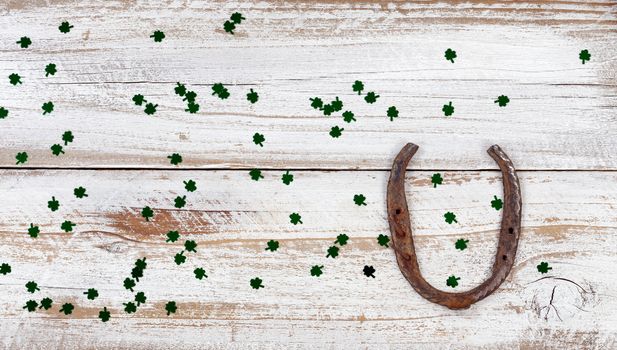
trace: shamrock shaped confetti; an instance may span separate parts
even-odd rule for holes
[[[48,77],[49,75],[53,75],[52,76],[56,74],[57,70],[56,64],[52,63],[49,63],[45,68],[45,76]]]
[[[395,106],[390,106],[387,111],[387,115],[390,119],[390,121],[392,121],[399,116],[399,112]]]
[[[147,265],[146,261],[146,257],[141,258],[143,259],[137,259],[135,262],[135,267],[143,270],[146,269]]]
[[[499,95],[501,96],[498,96],[497,100],[493,101],[496,103],[498,103],[499,107],[505,107],[510,101],[508,97],[504,95]]]
[[[353,121],[355,121],[357,120],[353,117],[355,116],[353,112],[349,111],[346,111],[342,113],[343,118],[345,122],[350,123]]]
[[[323,102],[321,98],[317,97],[313,98],[308,99],[311,101],[311,107],[315,109],[322,109],[323,107]]]
[[[323,274],[323,270],[324,266],[322,265],[313,265],[310,271],[311,276],[319,277],[319,276]]]
[[[131,277],[137,281],[135,282],[139,282],[139,279],[143,277],[143,275],[144,269],[137,266],[135,266],[131,271]]]
[[[186,262],[186,256],[184,256],[184,251],[180,251],[182,252],[176,254],[174,257],[174,262],[178,265],[180,265]]]
[[[170,301],[165,305],[165,309],[167,312],[167,316],[168,316],[172,313],[176,313],[177,309],[177,306],[175,301]]]
[[[55,144],[50,147],[53,155],[58,156],[65,153],[63,149],[62,145],[58,144]]]
[[[52,307],[53,301],[52,299],[47,297],[41,300],[39,308],[42,308],[46,310],[50,309]]]
[[[144,96],[140,94],[137,94],[133,96],[132,100],[135,104],[136,105],[140,106],[145,102],[147,102]]]
[[[99,311],[99,315],[97,316],[102,320],[100,321],[105,322],[109,321],[109,320],[111,316],[110,312],[108,311],[106,307],[104,307],[103,310]]]
[[[295,213],[293,213],[289,215],[290,221],[292,224],[297,225],[298,223],[303,224],[303,223],[301,220],[301,215],[298,215],[300,214],[293,212]]]
[[[86,292],[82,293],[87,296],[87,299],[91,300],[95,300],[99,295],[98,291],[97,290],[93,288],[89,288]]]
[[[36,291],[40,291],[40,290],[37,283],[33,281],[30,281],[25,284],[25,286],[26,288],[29,293],[35,293]]]
[[[456,216],[454,213],[450,212],[446,212],[444,215],[445,220],[448,224],[452,224],[452,222],[454,222],[458,223],[457,219],[456,221]]]
[[[235,12],[230,17],[231,20],[236,24],[240,24],[242,21],[243,20],[247,19],[243,17],[241,13]]]
[[[206,271],[202,268],[197,268],[194,270],[195,278],[201,280],[205,277],[206,278],[207,278]]]
[[[180,83],[181,82],[177,82],[177,84],[175,88],[174,89],[175,94],[179,95],[180,96],[184,96],[186,93],[187,92],[186,87],[185,85]]]
[[[124,307],[125,305],[124,311],[128,314],[135,313],[137,309],[137,305],[135,303],[131,302],[126,302],[128,303],[123,303]]]
[[[20,152],[15,156],[16,162],[17,160],[16,165],[20,164],[24,164],[26,163],[28,159],[28,155],[27,152]]]
[[[185,190],[189,192],[193,192],[196,191],[197,187],[196,186],[196,182],[192,180],[187,180],[189,181],[183,181],[183,182],[185,186]]]
[[[454,106],[452,106],[452,102],[450,101],[447,105],[443,105],[442,111],[443,111],[445,116],[451,116],[454,112]]]
[[[453,63],[454,63],[454,59],[457,57],[456,53],[457,52],[449,48],[445,51],[445,58]]]
[[[9,113],[9,111],[3,107],[0,107],[0,119],[3,119],[7,117]]]
[[[150,38],[153,38],[155,42],[162,42],[165,37],[165,33],[159,30],[155,30],[151,36],[150,34]]]
[[[255,133],[253,136],[253,141],[255,144],[260,146],[263,147],[263,142],[265,142],[265,137],[263,134]]]
[[[23,308],[23,309],[27,309],[30,312],[34,312],[38,306],[38,303],[34,300],[28,300]]]
[[[335,111],[334,107],[330,104],[326,104],[322,106],[322,111],[324,115],[329,116]]]
[[[438,187],[437,186],[437,185],[441,185],[443,180],[440,173],[436,173],[432,175],[431,179],[431,183],[432,183],[434,188]]]
[[[65,145],[69,145],[67,144],[73,142],[74,138],[74,136],[71,131],[65,131],[62,136],[62,140],[63,140]]]
[[[175,204],[173,205],[177,208],[183,208],[186,204],[186,196],[181,196],[183,197],[177,196],[174,200]]]
[[[53,102],[49,101],[50,102],[43,103],[42,107],[41,107],[44,112],[42,113],[43,115],[50,114],[52,113],[54,109],[54,105]]]
[[[591,55],[587,49],[583,49],[579,54],[579,58],[582,62],[582,64],[585,64],[585,62],[590,60],[591,59]]]
[[[250,89],[250,92],[245,96],[247,96],[247,100],[252,104],[256,103],[258,101],[259,97],[257,93],[258,92],[253,91],[253,89]]]
[[[339,252],[339,248],[336,246],[332,246],[328,248],[326,257],[330,257],[335,258],[338,256]]]
[[[377,93],[370,91],[372,92],[368,92],[366,96],[364,98],[367,103],[371,104],[375,103],[380,96],[378,95],[375,94]]]
[[[175,242],[179,239],[180,235],[178,231],[169,231],[167,234],[167,238],[166,242]]]
[[[234,34],[235,24],[231,21],[225,21],[223,27],[225,31],[225,32],[229,33],[233,35]]]
[[[212,95],[216,95],[221,99],[227,99],[230,95],[227,88],[226,89],[222,83],[214,83],[212,87],[212,91],[213,91]]]
[[[30,227],[29,229],[28,227],[28,233],[30,236],[30,237],[34,238],[38,237],[39,233],[40,233],[39,226],[34,226],[31,222]]]
[[[496,196],[494,196],[494,198],[491,202],[491,207],[495,208],[496,210],[500,210],[503,206],[503,201],[499,198]]]
[[[170,159],[170,163],[173,165],[180,165],[178,164],[182,163],[183,159],[181,155],[177,153],[174,153],[169,156],[166,157],[169,159]]]
[[[186,250],[187,251],[196,253],[196,251],[197,243],[193,240],[186,240],[184,246]]]
[[[198,112],[200,107],[199,104],[193,102],[189,102],[187,105],[187,108],[184,110],[187,112],[194,114]]]
[[[338,96],[336,96],[334,101],[331,101],[330,105],[332,106],[333,110],[337,112],[341,110],[342,110],[343,106],[343,102],[339,100]]]
[[[21,76],[15,73],[13,73],[9,75],[9,80],[10,84],[14,85],[15,86],[18,84],[22,84],[21,77]]]
[[[369,266],[365,265],[363,269],[363,272],[366,277],[370,277],[375,278],[374,274],[376,270],[375,269],[373,266]]]
[[[80,186],[74,189],[74,193],[75,197],[80,199],[86,197],[88,197],[88,194],[86,194],[86,190],[85,188]]]
[[[366,197],[362,194],[355,194],[353,198],[355,204],[359,206],[363,206],[362,205],[366,206],[367,204],[365,203]]]
[[[339,234],[341,235],[338,235],[334,243],[343,246],[347,244],[347,242],[349,239],[348,235],[344,234]]]
[[[197,95],[194,91],[187,91],[184,95],[183,101],[187,101],[189,103],[195,102]]]
[[[253,289],[255,289],[264,288],[264,286],[262,284],[263,280],[258,277],[255,278],[250,280],[250,284]]]
[[[134,292],[133,288],[137,285],[136,284],[135,280],[134,280],[130,278],[126,278],[123,283],[124,288],[131,291],[132,292]]]
[[[147,301],[147,298],[144,292],[137,292],[135,296],[135,301],[137,304],[137,306],[139,306]]]
[[[66,232],[72,232],[74,226],[76,226],[76,224],[75,224],[70,221],[64,221],[61,225],[61,229]]]
[[[461,250],[465,250],[467,247],[467,242],[468,244],[469,240],[462,239],[458,239],[455,243],[455,248]]]
[[[458,285],[458,280],[460,280],[460,277],[457,277],[453,275],[451,275],[446,281],[446,285],[451,287],[454,288]]]
[[[0,266],[0,274],[5,275],[10,274],[12,270],[10,265],[6,263],[2,263]]]
[[[265,249],[265,250],[269,250],[273,252],[277,250],[279,247],[279,242],[274,240],[271,240],[267,242],[267,246]]]
[[[337,138],[341,136],[342,135],[342,131],[344,131],[344,128],[340,128],[337,126],[333,126],[335,127],[332,127],[330,132],[329,133],[330,136],[334,138]]]
[[[63,304],[60,310],[60,312],[64,313],[66,315],[72,314],[73,309],[74,311],[74,306],[70,303],[66,303],[64,304]]]
[[[261,173],[261,170],[257,169],[251,169],[253,170],[249,171],[249,174],[252,179],[252,180],[257,181],[261,178],[264,178]]]
[[[148,115],[152,115],[156,113],[156,109],[158,106],[158,104],[155,105],[151,103],[147,103],[145,107],[144,112]]]
[[[357,80],[353,83],[352,87],[353,91],[358,93],[358,95],[362,95],[361,94],[364,89],[364,85],[362,81]]]
[[[69,33],[73,26],[68,23],[70,22],[65,21],[61,23],[61,24],[58,28],[61,33]]]
[[[389,247],[388,243],[390,242],[390,238],[386,235],[381,234],[377,237],[377,241],[379,245],[385,247]]]
[[[28,37],[21,37],[19,41],[18,41],[15,43],[20,44],[20,47],[23,48],[28,48],[32,43],[31,39]]]
[[[290,172],[289,171],[285,171],[287,172],[282,175],[282,182],[286,185],[290,185],[291,181],[292,183],[294,179],[294,175],[290,174]]]
[[[543,274],[548,273],[549,270],[553,270],[552,269],[547,262],[542,262],[538,265],[537,266],[537,270],[541,273]]]
[[[144,217],[148,222],[154,215],[154,213],[152,209],[148,206],[147,206],[143,208],[141,212],[142,217]]]
[[[48,202],[48,207],[52,212],[58,210],[59,206],[60,206],[59,201],[56,200],[54,196],[51,197],[53,198],[49,201]]]

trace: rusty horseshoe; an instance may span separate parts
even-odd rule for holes
[[[496,161],[502,173],[504,198],[502,220],[497,251],[492,270],[492,275],[480,285],[466,292],[454,293],[445,292],[435,288],[424,279],[420,271],[414,246],[410,220],[405,191],[405,173],[408,163],[419,147],[412,143],[408,143],[401,150],[394,160],[387,188],[387,209],[393,247],[400,270],[411,285],[421,296],[430,301],[447,307],[451,309],[466,309],[472,304],[486,297],[495,291],[505,279],[509,273],[514,263],[521,227],[521,197],[519,181],[514,166],[509,158],[498,145],[491,146],[487,151],[492,158]]]

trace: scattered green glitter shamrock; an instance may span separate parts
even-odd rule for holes
[[[467,242],[468,244],[469,240],[462,239],[458,239],[455,243],[455,248],[461,250],[465,250],[467,247]]]
[[[22,48],[28,48],[32,43],[31,39],[28,37],[21,37],[19,41],[15,42],[21,45],[19,46]]]
[[[326,104],[322,106],[322,111],[324,115],[329,116],[335,111],[334,107],[330,104]]]
[[[133,96],[132,100],[135,104],[136,105],[140,106],[145,102],[147,102],[144,96],[140,94],[137,94]]]
[[[197,243],[193,240],[186,240],[184,244],[186,251],[196,253],[196,251]]]
[[[311,107],[313,107],[315,109],[322,109],[323,107],[323,102],[321,98],[317,97],[313,98],[308,99],[311,101]]]
[[[212,87],[212,91],[213,91],[212,95],[216,95],[221,99],[225,99],[229,97],[230,95],[227,88],[226,89],[222,83],[214,83]]]
[[[243,20],[247,19],[243,17],[241,13],[235,12],[230,17],[231,20],[236,24],[240,24],[242,21]]]
[[[179,239],[180,235],[178,231],[169,231],[167,234],[167,238],[166,242],[175,242]]]
[[[344,131],[344,128],[340,128],[337,126],[333,126],[335,127],[332,127],[330,132],[329,133],[330,136],[334,138],[337,138],[341,136],[342,135],[342,131]]]
[[[434,188],[438,187],[437,186],[437,185],[441,185],[443,180],[440,173],[434,173],[431,178],[431,183],[432,183]]]
[[[37,283],[33,281],[30,281],[25,284],[25,286],[26,288],[29,293],[35,293],[36,291],[40,291],[40,288],[39,288]]]
[[[87,299],[91,300],[95,300],[99,295],[98,291],[97,290],[93,288],[89,288],[86,292],[82,293],[87,296]]]
[[[138,281],[139,283],[139,279],[143,277],[143,275],[144,269],[137,266],[135,266],[131,271],[131,277],[135,279],[137,283]]]
[[[187,92],[186,87],[185,85],[180,83],[181,82],[177,82],[177,86],[174,89],[175,94],[179,95],[180,96],[184,96],[186,93]]]
[[[61,24],[58,28],[61,33],[65,33],[65,34],[70,32],[70,30],[75,26],[70,25],[69,22],[65,21],[61,23]]]
[[[253,136],[253,141],[255,144],[260,146],[263,147],[263,142],[265,142],[265,137],[264,135],[259,133],[255,133]]]
[[[170,163],[173,165],[180,165],[178,164],[182,163],[183,159],[181,155],[177,153],[174,153],[169,156],[166,157],[169,159],[170,159]]]
[[[135,313],[137,309],[137,307],[135,303],[131,302],[126,302],[128,303],[123,303],[124,307],[125,305],[124,311],[128,314]]]
[[[41,107],[44,112],[42,113],[43,115],[50,114],[52,113],[54,109],[54,105],[53,102],[49,101],[50,102],[43,103],[42,107]]]
[[[375,103],[380,96],[378,95],[375,94],[377,93],[370,91],[372,92],[368,92],[366,96],[364,98],[367,103],[371,104]]]
[[[28,155],[27,152],[20,152],[15,156],[16,162],[17,160],[16,165],[20,164],[24,164],[26,163],[28,159]]]
[[[168,301],[170,302],[166,303],[165,309],[167,312],[167,316],[168,316],[172,313],[176,313],[177,309],[177,306],[175,301]]]
[[[73,309],[74,311],[74,306],[70,303],[66,303],[64,304],[63,304],[60,310],[60,312],[64,313],[66,315],[72,314]]]
[[[497,100],[494,101],[496,104],[497,102],[500,107],[505,107],[510,101],[508,97],[504,95],[499,95],[501,96],[498,96]]]
[[[50,147],[53,155],[58,156],[65,153],[63,149],[62,145],[58,144],[55,144]]]
[[[135,280],[134,280],[130,278],[126,278],[123,282],[123,284],[124,288],[131,291],[132,292],[134,292],[133,288],[137,285],[136,284]]]
[[[34,300],[28,300],[23,308],[23,309],[27,309],[30,312],[34,312],[38,306],[38,303]]]
[[[76,226],[76,224],[72,223],[73,222],[66,220],[68,221],[64,221],[61,225],[61,229],[66,232],[72,232],[74,226]]]
[[[252,180],[257,181],[261,178],[264,178],[261,173],[261,170],[257,169],[251,169],[253,170],[249,171],[249,174],[252,179]]]
[[[147,267],[146,258],[146,257],[141,258],[143,259],[137,259],[135,262],[135,267],[140,269],[143,270]]]
[[[356,194],[355,196],[354,194],[353,200],[356,205],[360,206],[364,205],[364,206],[368,205],[364,202],[366,201],[366,197],[362,194]]]
[[[548,273],[549,270],[553,270],[552,269],[547,262],[541,262],[538,266],[537,264],[537,269],[540,273],[545,274],[543,273]]]
[[[205,277],[206,278],[208,278],[207,274],[206,276],[206,271],[202,268],[197,268],[194,270],[195,278],[201,280]]]
[[[339,100],[339,98],[340,97],[336,96],[334,101],[331,101],[330,105],[331,105],[334,111],[337,112],[341,110],[342,110],[343,106],[343,102]]]
[[[453,275],[451,275],[446,281],[446,285],[451,287],[454,288],[458,285],[458,280],[460,280],[460,277],[457,277]]]
[[[503,201],[499,198],[496,196],[494,196],[494,198],[491,202],[491,207],[495,208],[496,210],[500,210],[503,206]]]
[[[591,55],[587,49],[583,49],[579,54],[579,58],[582,62],[582,64],[585,64],[585,62],[590,60],[591,59]]]
[[[339,248],[336,246],[332,246],[328,248],[326,257],[330,257],[335,258],[338,256],[339,252]]]
[[[139,306],[147,301],[147,298],[144,292],[137,292],[135,296],[135,301],[137,304],[137,306]]]
[[[52,299],[47,297],[47,298],[42,299],[40,303],[39,309],[42,308],[46,310],[50,309],[52,307],[53,301]]]
[[[183,101],[187,101],[189,103],[195,102],[195,100],[197,96],[196,92],[192,91],[187,91],[184,95]]]
[[[386,235],[381,234],[377,237],[377,241],[379,245],[385,247],[389,247],[388,243],[390,242],[390,238]]]
[[[366,277],[370,277],[375,278],[374,274],[375,272],[375,268],[372,266],[365,265],[363,269],[363,272]]]
[[[148,115],[152,115],[156,113],[156,109],[158,106],[158,104],[147,103],[145,107],[144,112]]]
[[[292,181],[293,183],[294,177],[295,176],[288,171],[282,175],[282,182],[287,185],[291,185],[290,184]]]
[[[249,102],[253,104],[257,102],[259,98],[258,93],[254,91],[252,90],[254,89],[250,89],[250,92],[246,95]]]
[[[15,73],[13,73],[9,75],[9,80],[10,84],[14,85],[15,87],[17,84],[21,84],[23,83],[21,80],[21,76]]]
[[[142,217],[143,217],[148,221],[154,216],[154,212],[153,211],[149,206],[145,206],[142,210],[141,213]]]
[[[39,226],[35,226],[31,223],[29,228],[28,229],[28,233],[30,236],[30,237],[34,238],[38,237],[38,236],[40,232]]]
[[[258,277],[254,277],[256,278],[250,280],[250,284],[253,289],[255,289],[264,288],[264,286],[262,284],[263,280]]]
[[[110,312],[108,311],[106,307],[104,307],[103,310],[100,311],[98,317],[102,320],[100,321],[105,322],[109,321],[109,320],[111,316]]]
[[[11,273],[12,270],[10,265],[6,263],[2,263],[0,266],[0,274],[4,275],[8,275],[6,274]]]
[[[49,75],[53,75],[52,76],[56,74],[57,70],[56,64],[52,63],[49,63],[45,68],[46,75],[44,76],[48,77]]]
[[[361,94],[364,89],[364,85],[362,81],[356,80],[352,86],[353,91],[358,93],[358,95],[362,95]]]
[[[449,48],[445,51],[445,58],[453,63],[454,63],[454,59],[457,57],[456,53],[457,52]]]
[[[235,25],[232,21],[225,21],[223,27],[225,31],[226,32],[231,34],[234,35],[234,30],[236,26]]]
[[[339,234],[336,239],[334,243],[342,246],[346,245],[349,239],[349,236],[345,234]]]
[[[58,210],[58,209],[60,205],[59,201],[56,200],[54,196],[53,195],[51,200],[46,203],[48,203],[48,207],[52,212]]]
[[[177,196],[174,200],[175,204],[173,205],[177,208],[183,208],[186,204],[186,196],[181,196],[183,197]]]
[[[300,214],[293,212],[295,213],[293,213],[289,215],[290,221],[292,224],[297,225],[298,223],[303,224],[303,223],[301,220],[301,215],[298,215]]]
[[[323,271],[322,271],[324,267],[323,265],[313,265],[310,271],[311,276],[319,277],[319,276],[323,274]]]
[[[0,119],[3,119],[7,117],[9,113],[9,111],[3,107],[0,106]]]
[[[390,121],[393,121],[394,119],[399,117],[399,112],[395,106],[390,106],[387,111],[387,117],[391,118],[390,119]]]
[[[345,122],[350,123],[353,121],[357,121],[356,120],[354,117],[354,113],[350,111],[346,111],[342,113],[343,118]]]
[[[183,181],[183,182],[185,186],[185,190],[189,192],[193,192],[197,190],[196,182],[192,180],[187,180],[189,181]]]
[[[182,255],[184,254],[184,251],[180,251],[182,252],[176,254],[174,257],[174,262],[178,265],[180,265],[186,262],[186,256]]]
[[[279,242],[274,240],[271,240],[267,242],[267,246],[265,249],[265,250],[269,250],[273,252],[277,250],[279,247]]]
[[[450,100],[449,103],[447,105],[443,105],[442,111],[443,111],[445,116],[451,116],[454,112],[454,106],[452,106],[452,102]]]
[[[65,131],[62,136],[62,140],[63,140],[65,145],[69,145],[67,144],[70,143],[74,141],[74,136],[71,131]]]
[[[76,198],[80,198],[88,197],[88,195],[85,188],[80,186],[74,189],[74,194]]]
[[[194,114],[198,112],[200,107],[199,104],[193,102],[189,102],[187,105],[187,107],[185,110],[185,112],[190,112],[188,113]]]
[[[452,224],[452,222],[454,222],[458,223],[457,219],[456,221],[456,216],[454,213],[450,212],[446,212],[444,215],[445,220],[448,224]]]
[[[155,42],[162,42],[165,37],[165,33],[159,30],[155,30],[151,36],[150,34],[150,38],[153,38]]]

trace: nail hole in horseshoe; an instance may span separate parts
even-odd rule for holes
[[[401,209],[396,209],[395,213],[398,215],[401,213]]]
[[[507,260],[507,256],[506,255],[502,255],[502,259],[505,260]]]
[[[509,234],[513,234],[514,232],[513,228],[511,226],[508,230]]]

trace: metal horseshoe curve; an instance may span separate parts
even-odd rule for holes
[[[496,161],[502,173],[504,198],[503,203],[502,219],[497,250],[491,276],[478,286],[468,291],[457,293],[444,292],[435,288],[426,281],[422,275],[417,261],[405,191],[405,174],[408,163],[419,147],[412,143],[408,143],[401,150],[394,160],[387,188],[387,207],[393,247],[400,270],[411,285],[421,296],[430,301],[447,307],[451,309],[466,309],[472,304],[486,297],[495,291],[507,277],[514,263],[521,229],[521,211],[522,207],[519,181],[514,167],[510,159],[498,145],[491,146],[487,151],[492,158]]]

